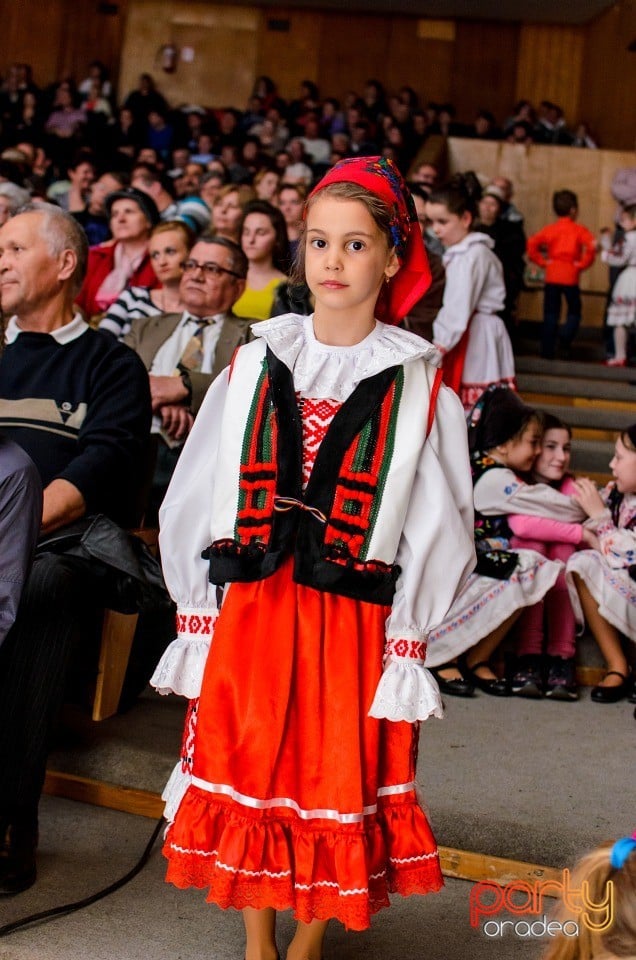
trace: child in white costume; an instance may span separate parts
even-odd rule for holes
[[[185,726],[184,757],[168,790],[173,822],[167,835],[168,880],[179,886],[209,887],[208,900],[244,911],[247,959],[275,960],[275,911],[292,908],[299,923],[287,953],[288,960],[319,960],[327,919],[335,917],[354,930],[368,927],[371,914],[388,904],[388,892],[425,893],[442,885],[435,840],[415,794],[415,751],[419,720],[442,713],[438,689],[423,666],[428,632],[441,621],[473,565],[472,509],[465,425],[460,405],[427,360],[434,348],[420,338],[392,326],[422,295],[430,279],[412,201],[396,168],[386,159],[366,158],[337,163],[309,197],[302,246],[306,279],[317,303],[314,316],[283,315],[253,327],[257,339],[238,351],[232,366],[211,387],[182,454],[161,512],[161,546],[166,581],[178,607],[179,635],[152,678],[156,688],[198,698]],[[218,612],[217,589],[229,582]]]
[[[475,199],[461,178],[455,178],[449,184],[432,192],[426,205],[427,217],[431,220],[432,228],[445,247],[443,260],[446,271],[446,282],[442,307],[433,323],[433,340],[442,355],[445,382],[458,392],[465,409],[469,411],[489,385],[503,385],[515,388],[514,358],[510,339],[499,313],[504,309],[505,288],[501,263],[493,252],[494,241],[484,233],[471,230],[477,211]]]
[[[627,329],[636,325],[636,204],[621,211],[619,222],[625,231],[625,236],[617,247],[612,247],[608,231],[603,231],[600,240],[602,249],[600,258],[611,267],[624,267],[619,275],[612,290],[611,300],[607,314],[607,322],[614,330],[615,356],[606,363],[611,366],[625,366],[627,361]]]
[[[615,478],[600,494],[591,480],[584,479],[577,480],[578,499],[589,517],[586,524],[597,536],[600,549],[581,551],[573,555],[567,563],[566,575],[577,620],[582,624],[586,620],[606,660],[607,672],[603,681],[592,690],[592,700],[601,703],[611,703],[633,694],[628,662],[622,647],[620,633],[636,643],[636,583],[634,579],[636,559],[636,424],[623,432],[616,442],[614,459],[609,463]]]
[[[475,533],[478,561],[477,568],[461,591],[443,623],[430,633],[426,664],[434,670],[444,692],[466,695],[463,680],[493,695],[509,695],[509,683],[497,678],[488,661],[524,607],[537,603],[555,583],[562,566],[531,550],[509,551],[512,533],[506,519],[509,514],[522,514],[572,522],[582,521],[584,514],[578,503],[544,483],[528,484],[518,474],[530,471],[540,446],[540,420],[531,408],[525,406],[513,391],[498,386],[486,392],[472,412],[469,428],[474,489]]]

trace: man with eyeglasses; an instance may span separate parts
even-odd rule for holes
[[[153,520],[169,481],[180,451],[211,382],[229,364],[236,349],[248,340],[252,320],[234,317],[231,308],[244,291],[247,271],[247,258],[239,246],[225,237],[205,236],[196,242],[183,266],[183,274],[180,285],[180,298],[185,308],[183,312],[135,319],[124,341],[139,354],[149,373],[153,410],[153,433],[158,436],[157,461],[148,516]]]

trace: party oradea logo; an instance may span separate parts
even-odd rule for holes
[[[519,880],[502,885],[493,881],[482,881],[473,885],[470,894],[470,923],[473,928],[481,928],[484,935],[492,939],[514,936],[526,939],[536,939],[561,936],[571,938],[578,937],[582,927],[599,934],[609,929],[614,922],[614,891],[612,881],[607,881],[601,902],[593,900],[588,881],[583,881],[579,889],[572,886],[570,870],[564,869],[561,880],[548,879],[531,882]],[[555,897],[561,899],[566,909],[571,913],[572,919],[563,920],[549,919],[550,905]],[[548,906],[544,902],[545,898],[549,898]]]

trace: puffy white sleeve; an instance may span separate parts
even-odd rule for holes
[[[457,345],[465,332],[478,303],[488,276],[489,264],[487,258],[482,256],[474,256],[469,252],[454,254],[448,265],[442,306],[433,323],[433,342],[445,354]]]
[[[444,619],[457,594],[475,565],[472,488],[464,412],[456,395],[444,386],[439,393],[433,429],[422,450],[396,560],[401,568],[391,612],[387,620],[384,669],[369,714],[374,717],[412,722],[443,714],[438,686],[424,664],[428,633]]]
[[[208,563],[200,554],[210,545],[212,496],[222,416],[228,385],[228,370],[224,370],[208,391],[180,457],[159,514],[160,530],[159,540],[164,577],[171,596],[177,605],[177,636],[164,653],[150,681],[161,694],[172,692],[194,700],[199,694],[203,672],[217,615],[216,588],[208,579]]]
[[[560,492],[547,484],[526,484],[509,468],[497,468],[486,471],[474,486],[474,508],[488,517],[503,514],[520,514],[541,517],[573,523],[579,523],[586,519],[586,514],[573,498]]]

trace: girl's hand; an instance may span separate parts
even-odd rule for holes
[[[586,528],[583,528],[582,535],[582,540],[588,548],[596,550],[600,552],[600,542],[598,538],[594,532]]]
[[[598,519],[605,513],[606,507],[599,493],[595,483],[588,478],[581,478],[575,481],[576,492],[573,497],[591,519]]]

